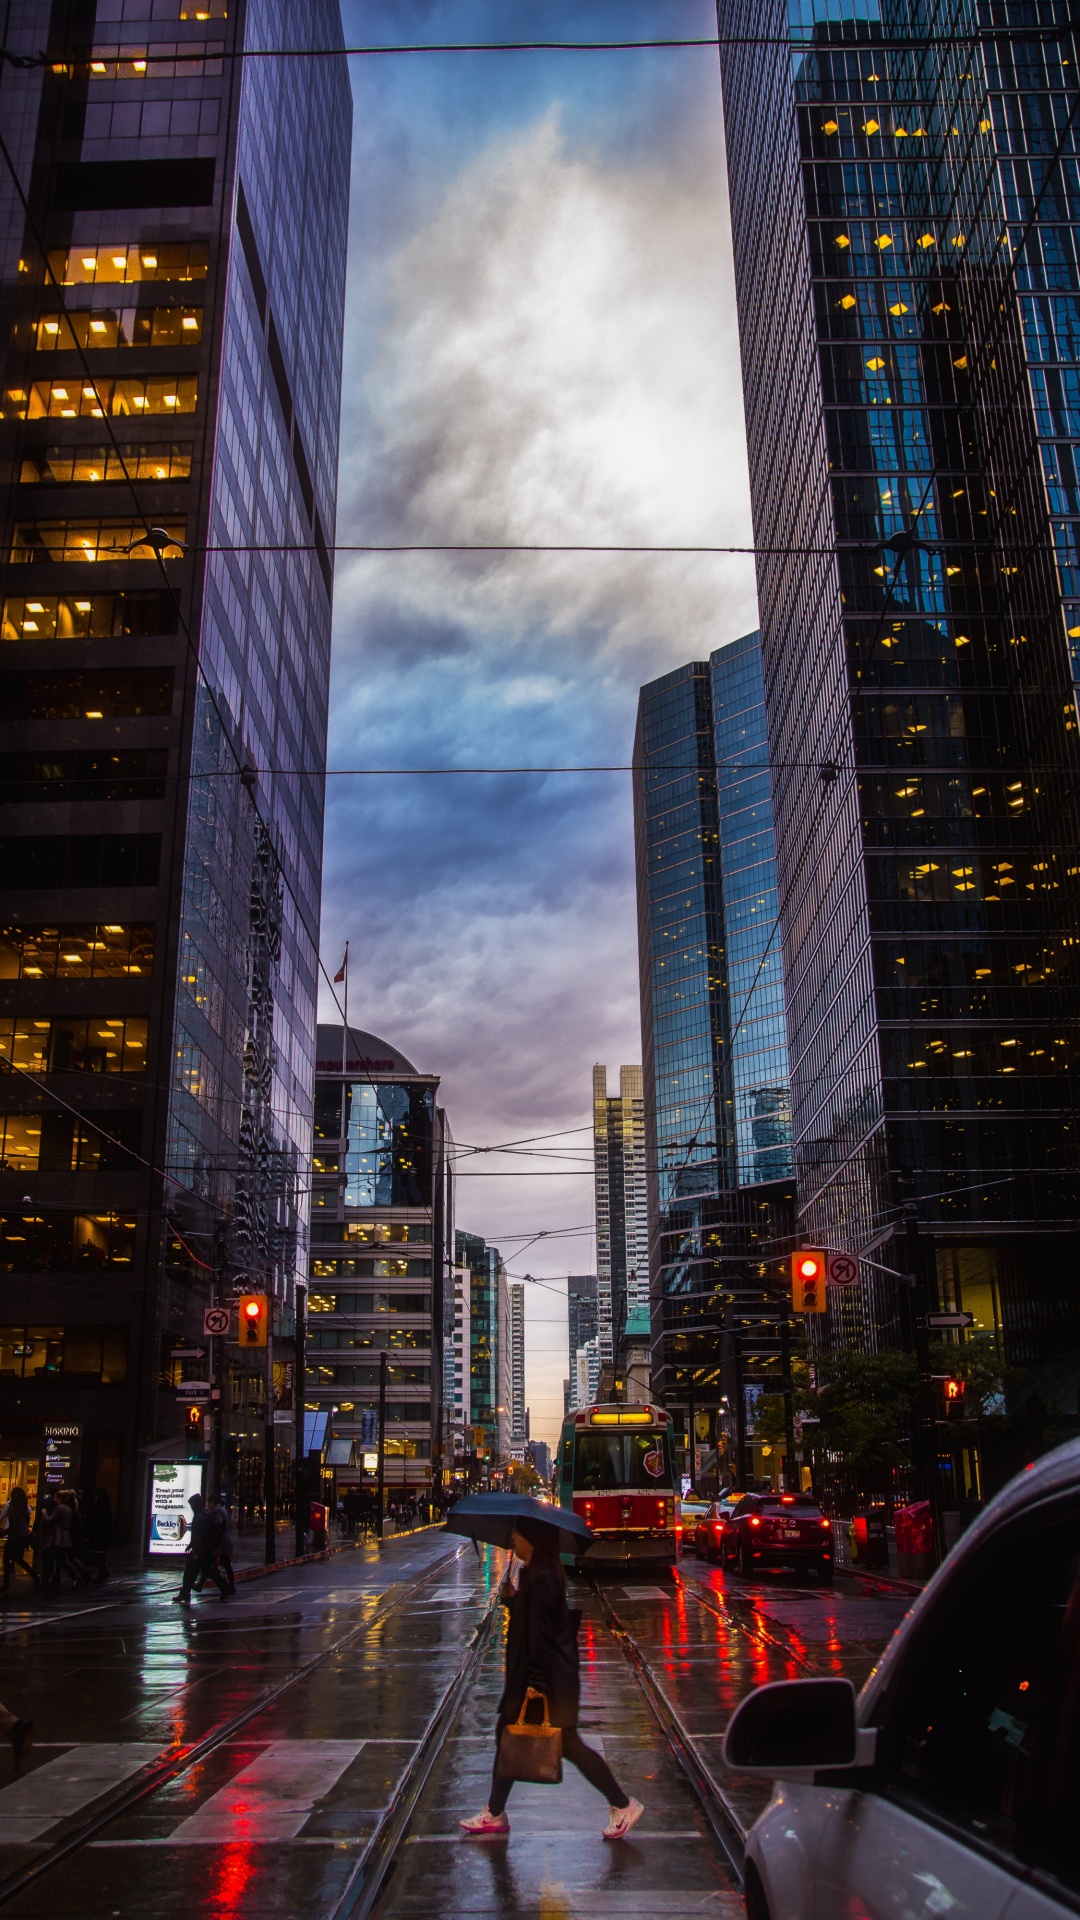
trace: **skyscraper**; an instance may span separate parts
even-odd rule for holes
[[[598,1328],[597,1275],[569,1275],[567,1283],[568,1330],[568,1347],[570,1378],[574,1378],[575,1358],[578,1349],[588,1339],[596,1336]]]
[[[447,1289],[452,1286],[453,1189],[447,1116],[438,1101],[439,1077],[420,1072],[392,1044],[350,1026],[344,1051],[342,1026],[319,1024],[315,1090],[305,1406],[312,1411],[333,1409],[333,1434],[359,1453],[365,1413],[378,1412],[383,1355],[387,1364],[384,1479],[389,1487],[421,1492],[444,1470],[442,1402]],[[358,1464],[338,1473],[338,1487],[361,1478]]]
[[[995,1332],[1010,1365],[1034,1364],[1080,1345],[1075,1269],[1079,1196],[1074,1080],[1078,1011],[1078,731],[1068,641],[1080,635],[1075,382],[1079,277],[1071,136],[1077,101],[1077,49],[1064,4],[1039,9],[1039,37],[1024,37],[1031,10],[1007,4],[988,13],[969,0],[836,5],[720,0],[721,57],[770,749],[775,783],[777,877],[786,949],[794,1129],[803,1227],[814,1241],[873,1252],[912,1203],[932,1246],[931,1290]],[[902,1336],[907,1312],[890,1276],[870,1267],[832,1331],[872,1343]]]
[[[753,632],[716,651],[709,660],[679,667],[641,689],[633,759],[654,1390],[669,1405],[706,1421],[710,1440],[742,1444],[744,1388],[779,1372],[775,1325],[795,1219],[780,943],[776,936],[770,780],[761,738],[760,654]]]
[[[203,1308],[241,1286],[272,1294],[278,1333],[289,1335],[294,1276],[303,1266],[315,1028],[322,824],[351,111],[345,60],[277,56],[292,30],[270,5],[147,8],[100,0],[95,13],[31,5],[13,27],[46,62],[28,74],[3,66],[3,104],[17,177],[0,177],[5,492],[0,701],[0,1052],[3,1056],[0,1233],[6,1373],[16,1375],[17,1422],[0,1433],[0,1454],[29,1464],[60,1407],[81,1445],[73,1473],[113,1490],[125,1531],[140,1508],[147,1451],[194,1439],[176,1395],[182,1373],[208,1374]],[[222,1402],[244,1412],[231,1429],[257,1430],[264,1387],[235,1350],[217,1365]],[[315,0],[304,11],[304,43],[330,54],[343,43],[336,0]],[[261,1474],[242,1442],[223,1461],[234,1488]]]
[[[507,1284],[508,1324],[508,1354],[510,1378],[509,1419],[509,1439],[512,1447],[523,1447],[527,1436],[525,1393],[525,1295],[524,1282],[514,1281]]]
[[[612,1364],[630,1306],[648,1295],[648,1220],[645,1181],[644,1116],[641,1066],[620,1066],[620,1094],[608,1096],[606,1066],[593,1066],[593,1113],[598,1335],[601,1363]]]
[[[483,1237],[458,1229],[455,1236],[455,1265],[469,1271],[470,1295],[464,1318],[469,1350],[463,1354],[463,1369],[468,1379],[468,1426],[466,1442],[475,1478],[487,1477],[505,1451],[509,1431],[507,1413],[509,1401],[505,1347],[507,1320],[505,1265],[498,1249],[487,1244]]]

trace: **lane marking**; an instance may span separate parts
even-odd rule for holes
[[[625,1597],[631,1599],[645,1598],[667,1600],[671,1598],[670,1592],[655,1586],[625,1587],[619,1589]]]
[[[89,1607],[45,1616],[41,1615],[31,1618],[20,1624],[13,1623],[3,1629],[3,1636],[27,1631],[39,1626],[55,1624],[114,1607],[122,1603],[111,1601]]]
[[[4,1844],[30,1844],[56,1824],[74,1814],[140,1770],[159,1754],[159,1745],[135,1743],[92,1743],[70,1748],[68,1752],[27,1774],[0,1791],[0,1831]]]
[[[209,1798],[168,1836],[169,1845],[192,1845],[207,1842],[257,1844],[295,1839],[318,1801],[328,1794],[363,1749],[365,1741],[301,1740],[272,1741],[258,1757]]]

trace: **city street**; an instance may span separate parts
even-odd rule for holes
[[[686,1557],[678,1573],[572,1583],[572,1602],[582,1606],[582,1731],[648,1811],[630,1841],[612,1846],[599,1837],[607,1810],[570,1766],[560,1788],[515,1787],[509,1841],[466,1841],[456,1822],[485,1804],[501,1668],[501,1621],[482,1633],[462,1697],[448,1695],[485,1620],[504,1558],[432,1530],[248,1583],[227,1603],[211,1592],[184,1611],[172,1601],[176,1577],[158,1569],[48,1601],[12,1596],[0,1622],[0,1699],[35,1722],[35,1749],[18,1781],[0,1758],[0,1900],[9,1914],[135,1916],[211,1911],[216,1915],[467,1915],[738,1914],[739,1835],[763,1803],[761,1787],[724,1774],[718,1740],[733,1704],[755,1683],[814,1671],[863,1678],[910,1600],[851,1577],[827,1592],[775,1577],[746,1585]],[[671,1741],[672,1725],[693,1751],[707,1789],[695,1791]],[[647,1695],[658,1689],[666,1730]]]

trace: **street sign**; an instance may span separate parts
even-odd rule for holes
[[[273,1410],[273,1425],[291,1427],[294,1423],[294,1412],[290,1409],[278,1409]]]
[[[182,1403],[209,1400],[211,1392],[211,1383],[207,1380],[195,1380],[178,1383],[175,1390],[178,1401]]]
[[[960,1329],[969,1328],[974,1325],[974,1316],[971,1312],[958,1311],[927,1314],[926,1320],[927,1327],[931,1329]]]
[[[231,1309],[226,1306],[216,1306],[204,1309],[203,1322],[203,1333],[209,1337],[227,1337],[230,1331],[231,1319]]]
[[[842,1288],[856,1286],[859,1281],[859,1263],[857,1257],[843,1252],[831,1252],[827,1255],[826,1268],[826,1278],[828,1284]]]
[[[189,1345],[170,1349],[170,1358],[174,1360],[181,1359],[205,1359],[205,1348]]]

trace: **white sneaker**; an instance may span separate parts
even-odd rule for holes
[[[486,1807],[482,1812],[470,1818],[460,1820],[459,1825],[465,1833],[478,1836],[507,1834],[511,1827],[506,1814],[494,1815]]]
[[[622,1809],[611,1808],[609,1823],[602,1833],[605,1839],[622,1839],[627,1837],[632,1829],[641,1818],[645,1810],[643,1804],[631,1797],[628,1805]]]

